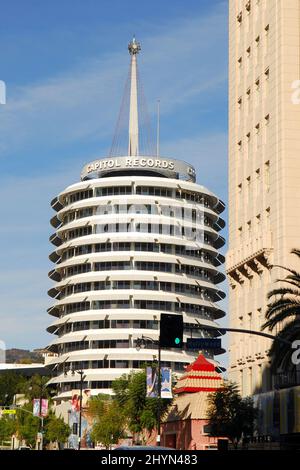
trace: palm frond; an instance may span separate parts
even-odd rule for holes
[[[300,289],[300,280],[299,282],[295,281],[289,279],[289,276],[285,277],[287,278],[282,279],[278,279],[274,282],[277,283],[286,283],[296,287]]]
[[[272,269],[275,268],[279,268],[284,270],[288,272],[294,276],[300,281],[300,273],[297,271],[293,269],[289,268],[285,267],[287,266],[277,265],[272,265]]]
[[[269,329],[272,331],[276,326],[281,324],[284,321],[291,317],[300,317],[300,306],[299,304],[293,308],[292,309],[291,305],[287,305],[284,307],[275,311],[267,317],[267,321],[263,324],[261,328],[262,330]]]
[[[283,296],[290,294],[300,298],[300,286],[298,290],[296,289],[284,287],[283,287],[272,290],[268,293],[267,298],[270,299],[274,296],[280,295]]]
[[[280,314],[282,310],[286,309],[287,307],[292,309],[296,309],[300,306],[300,302],[296,299],[286,298],[283,297],[279,299],[272,302],[268,304],[265,316],[268,319],[273,316],[277,314]]]
[[[277,340],[274,340],[271,347],[270,352],[272,369],[278,369],[279,366],[289,368],[290,364],[288,364],[294,351],[294,349],[287,345]],[[284,339],[291,342],[291,343],[295,340],[300,339],[300,319],[296,319],[291,322],[284,326],[284,327],[277,336],[278,339]]]
[[[300,249],[297,249],[295,248],[291,250],[291,253],[296,255],[296,256],[300,257]]]

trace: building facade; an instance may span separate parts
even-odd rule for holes
[[[177,373],[182,373],[184,366],[193,361],[197,352],[188,351],[185,346],[187,338],[191,336],[191,327],[199,323],[203,328],[193,333],[194,337],[214,336],[219,333],[205,330],[205,326],[212,326],[225,314],[216,303],[225,296],[218,285],[226,277],[219,270],[225,259],[218,250],[225,244],[220,232],[225,225],[220,215],[224,209],[223,202],[202,185],[197,184],[194,167],[184,162],[158,156],[145,156],[139,154],[139,138],[136,61],[139,48],[134,40],[129,46],[131,57],[131,72],[128,155],[112,156],[88,163],[82,170],[81,181],[66,188],[51,203],[56,213],[50,221],[56,232],[50,238],[55,247],[49,258],[55,265],[49,276],[55,283],[48,294],[56,300],[47,312],[55,318],[47,330],[57,336],[48,348],[57,354],[51,362],[54,376],[50,382],[58,385],[58,399],[70,399],[72,391],[79,388],[79,374],[71,374],[70,370],[84,369],[83,389],[91,389],[92,393],[110,393],[112,381],[121,375],[157,359],[160,313],[182,314],[184,323],[184,349],[161,349],[162,365],[169,366]],[[137,350],[135,340],[145,337],[146,348]],[[224,351],[220,350],[203,352],[213,361],[214,355]]]
[[[207,418],[209,405],[209,396],[223,387],[223,381],[221,375],[217,373],[213,364],[200,354],[196,360],[188,366],[174,387],[174,399],[167,413],[163,418],[161,428],[162,445],[171,448],[179,450],[216,450],[218,446],[218,438],[209,435],[209,422]],[[148,442],[150,445],[154,444],[157,433],[153,431]]]
[[[276,279],[284,276],[283,271],[276,268],[271,269],[271,265],[293,266],[295,261],[290,253],[292,248],[299,248],[300,216],[300,199],[299,195],[300,177],[299,153],[300,149],[300,2],[296,0],[229,0],[229,248],[226,267],[230,285],[229,300],[230,326],[259,330],[264,320],[267,302],[267,294]],[[269,339],[243,334],[231,334],[229,348],[230,359],[229,378],[239,384],[243,396],[272,389],[268,354],[271,344]]]

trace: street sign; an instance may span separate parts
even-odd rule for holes
[[[189,338],[188,337],[186,347],[187,345],[187,349],[202,350],[217,349],[221,348],[221,339],[217,338]]]
[[[9,415],[13,415],[16,414],[16,410],[14,409],[4,409],[0,412],[3,414]]]

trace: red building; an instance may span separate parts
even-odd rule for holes
[[[174,390],[175,397],[172,406],[167,416],[162,424],[161,437],[163,446],[184,450],[207,450],[217,447],[217,438],[209,437],[207,425],[208,427],[207,415],[208,403],[207,399],[210,393],[214,392],[222,387],[222,378],[219,373],[215,371],[215,366],[207,360],[200,354],[196,361],[188,366],[184,374],[178,381]]]

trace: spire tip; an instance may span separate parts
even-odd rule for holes
[[[128,48],[130,55],[135,55],[139,53],[141,49],[141,47],[140,43],[136,41],[135,35],[134,34],[132,41],[128,44]]]

